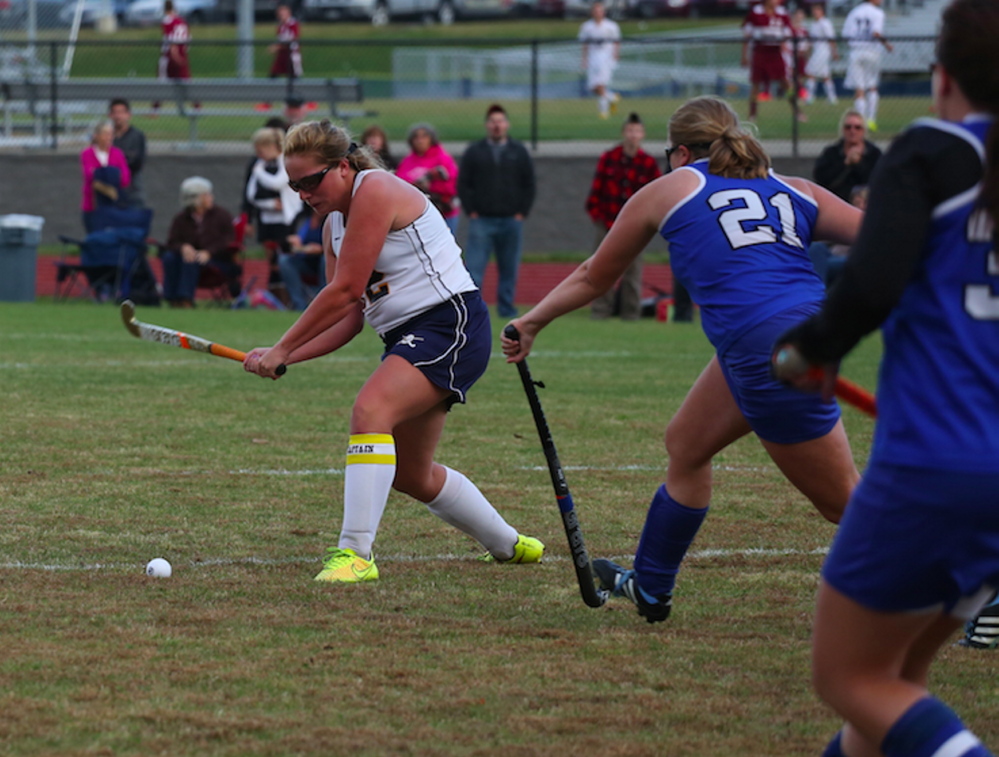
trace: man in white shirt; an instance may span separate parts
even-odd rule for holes
[[[599,98],[599,116],[605,120],[616,110],[620,95],[610,89],[611,79],[619,57],[621,33],[618,24],[613,20],[606,18],[606,11],[602,0],[597,0],[592,4],[591,17],[581,25],[578,38],[583,43],[582,62],[583,68],[587,73],[587,88]]]
[[[865,117],[870,131],[877,131],[876,119],[879,97],[878,93],[881,65],[881,46],[891,53],[893,47],[883,35],[885,14],[881,8],[882,0],[867,0],[851,10],[844,23],[842,36],[848,40],[850,51],[845,86],[855,90],[854,108]]]

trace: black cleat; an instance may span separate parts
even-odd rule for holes
[[[637,583],[634,570],[628,570],[607,559],[598,558],[592,561],[592,567],[600,582],[601,588],[615,596],[624,596],[631,600],[636,606],[640,615],[650,623],[665,621],[670,615],[672,603],[672,594],[667,594],[657,599],[640,588]]]

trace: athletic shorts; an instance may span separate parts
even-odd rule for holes
[[[783,444],[799,443],[819,438],[830,432],[840,417],[840,409],[835,401],[826,402],[817,394],[805,393],[785,386],[770,376],[770,362],[774,343],[783,333],[804,320],[818,310],[820,303],[807,303],[786,311],[751,329],[730,345],[718,358],[721,368],[735,401],[755,433],[765,441]]]
[[[851,599],[872,610],[886,612],[942,611],[965,621],[977,615],[999,585],[999,510],[996,499],[999,483],[999,473],[974,473],[896,466],[873,462],[864,474],[848,505],[821,574],[827,583]]]
[[[815,49],[805,66],[804,72],[808,76],[823,79],[829,78],[831,73],[831,52],[829,47]]]
[[[847,89],[856,89],[869,90],[877,88],[880,81],[881,55],[879,50],[855,50],[850,53],[844,85]]]
[[[386,346],[382,359],[390,355],[398,355],[420,370],[433,384],[451,392],[448,408],[457,402],[466,403],[466,393],[485,371],[490,358],[492,335],[488,309],[477,290],[457,294],[449,300],[422,313],[381,337]]]
[[[752,54],[750,78],[751,82],[755,84],[769,85],[771,83],[781,83],[787,80],[789,76],[787,63],[784,58],[781,49],[775,46],[768,46],[755,48]]]

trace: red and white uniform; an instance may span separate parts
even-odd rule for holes
[[[761,3],[751,7],[745,18],[743,25],[743,34],[753,47],[750,66],[750,81],[759,84],[768,84],[772,82],[785,82],[788,78],[788,68],[783,55],[784,43],[794,34],[790,16],[782,6],[777,6],[772,15],[766,12],[765,6]]]
[[[190,34],[188,26],[185,20],[177,14],[172,13],[164,16],[162,23],[162,44],[159,62],[158,75],[160,79],[191,79],[188,55],[188,44],[190,40]]]
[[[287,76],[292,77],[302,77],[302,63],[299,44],[300,24],[296,18],[290,16],[277,26],[277,50],[275,51],[270,72],[271,77]]]

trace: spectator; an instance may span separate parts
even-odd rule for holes
[[[809,256],[818,275],[825,283],[827,289],[833,285],[841,273],[850,249],[850,245],[838,244],[832,244],[822,241],[813,241],[809,248]],[[868,187],[863,185],[852,188],[848,199],[851,204],[863,211],[867,209]]]
[[[591,18],[581,25],[578,38],[582,43],[582,66],[587,76],[587,89],[598,97],[600,118],[606,119],[615,111],[621,96],[610,89],[613,73],[619,59],[621,33],[618,24],[613,20],[606,18],[606,10],[602,0],[594,0],[591,9]]]
[[[429,196],[430,200],[443,216],[452,234],[456,234],[460,215],[460,207],[457,197],[457,187],[458,169],[453,159],[440,144],[436,130],[429,123],[419,123],[410,127],[407,139],[411,152],[400,161],[396,173],[402,179],[416,186]]]
[[[792,109],[797,113],[796,98],[789,80],[788,64],[784,57],[784,47],[787,40],[794,35],[789,13],[779,4],[779,0],[763,0],[762,3],[752,5],[743,22],[744,42],[742,52],[742,67],[750,66],[749,121],[755,122],[762,93],[769,95],[769,89],[772,83],[777,83],[783,92],[789,94]]]
[[[835,87],[831,74],[831,61],[839,59],[835,38],[836,34],[832,21],[826,16],[824,4],[816,2],[810,6],[813,20],[809,28],[809,36],[811,40],[812,51],[805,68],[806,104],[813,102],[817,80],[821,80],[824,84],[826,96],[831,104],[835,105],[837,101]]]
[[[180,190],[181,210],[172,220],[166,244],[160,254],[164,273],[163,296],[171,307],[194,308],[195,291],[203,268],[211,267],[228,279],[230,294],[234,297],[239,295],[241,269],[235,258],[233,219],[229,212],[214,203],[213,184],[203,177],[190,177],[182,182]]]
[[[310,210],[307,217],[301,221],[296,232],[288,237],[289,254],[279,255],[278,263],[281,278],[285,285],[293,309],[303,311],[326,283],[325,261],[322,243],[323,216]]]
[[[254,133],[253,144],[257,158],[251,168],[244,195],[253,209],[258,242],[264,247],[270,269],[269,287],[279,288],[281,280],[277,255],[289,251],[288,238],[294,231],[297,219],[303,208],[303,204],[298,194],[288,186],[288,176],[285,170],[282,154],[284,135],[279,129],[263,128]]]
[[[80,153],[80,161],[82,173],[82,201],[81,206],[84,228],[88,234],[97,229],[96,209],[102,205],[115,204],[119,202],[121,191],[129,187],[131,178],[126,158],[123,152],[113,145],[114,125],[110,120],[103,120],[97,124],[92,134],[91,144]]]
[[[866,0],[849,11],[841,35],[849,41],[850,53],[844,85],[855,90],[854,109],[862,115],[871,131],[877,131],[877,113],[879,101],[879,87],[881,64],[881,46],[891,53],[893,47],[883,35],[885,14],[881,8],[882,0]]]
[[[391,153],[388,137],[384,129],[380,125],[372,124],[367,127],[361,134],[361,144],[370,147],[382,162],[387,170],[394,172],[398,166],[398,162]]]
[[[866,124],[863,116],[860,112],[851,109],[845,112],[840,121],[841,139],[835,143],[826,147],[816,161],[813,173],[816,183],[828,189],[845,201],[849,201],[850,194],[854,187],[868,184],[874,168],[882,154],[879,148],[866,139]]]
[[[466,262],[476,286],[481,289],[490,252],[495,251],[499,273],[498,296],[498,312],[503,317],[516,317],[514,301],[522,244],[522,225],[534,202],[536,189],[533,162],[524,144],[508,137],[509,122],[505,108],[495,103],[487,111],[485,125],[487,137],[469,145],[462,157],[458,179],[458,192],[462,206],[469,217],[469,231],[466,252]]]
[[[622,126],[622,143],[600,155],[591,188],[586,200],[586,209],[596,228],[594,251],[598,248],[626,202],[637,191],[660,176],[661,172],[655,160],[640,148],[645,135],[645,128],[638,114],[632,113]],[[638,320],[641,315],[642,275],[643,265],[639,254],[621,276],[618,296],[613,288],[594,300],[591,307],[591,316],[595,319],[605,319],[614,314],[616,298],[620,297],[620,315],[623,320]]]
[[[173,0],[164,0],[164,16],[161,23],[162,37],[161,53],[158,64],[158,78],[162,80],[187,80],[191,78],[191,74],[188,53],[188,45],[190,41],[190,35],[189,28],[185,20],[175,12]],[[153,105],[154,111],[159,109],[161,103],[157,100]]]
[[[283,3],[278,5],[275,12],[278,23],[277,32],[277,42],[269,46],[268,50],[273,57],[269,75],[272,78],[282,77],[299,78],[303,75],[299,41],[300,27],[298,20],[293,16],[290,6]]]
[[[142,178],[142,171],[146,156],[146,141],[145,134],[131,124],[131,112],[129,102],[123,98],[117,98],[111,101],[109,108],[109,116],[114,126],[113,144],[125,155],[131,178],[127,194],[128,205],[139,207],[145,207],[145,201]]]

